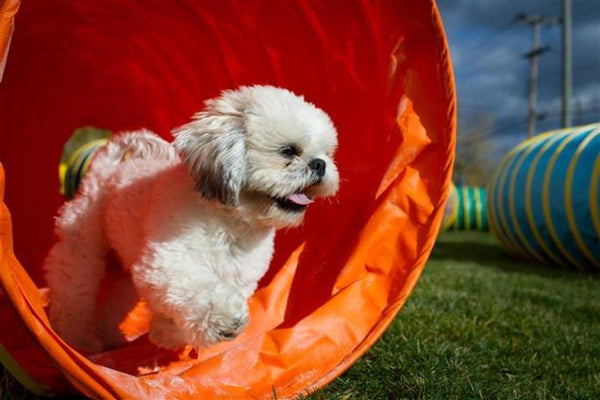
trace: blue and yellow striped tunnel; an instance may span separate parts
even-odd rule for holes
[[[489,231],[486,209],[486,200],[487,196],[485,188],[479,187],[459,186],[457,189],[457,215],[456,220],[452,227],[455,230],[466,230]]]
[[[488,188],[488,214],[491,230],[502,246],[507,252],[517,257],[586,270],[600,268],[600,123],[586,126],[554,131],[539,135],[524,142],[509,152],[502,161]]]
[[[486,197],[487,199],[486,189],[481,187],[459,186],[458,187],[453,184],[451,187],[447,202],[442,225],[442,231],[451,230],[467,230],[488,231],[488,221],[486,209]]]

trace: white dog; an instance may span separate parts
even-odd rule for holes
[[[333,158],[337,143],[336,129],[326,113],[287,90],[268,86],[253,86],[226,91],[218,98],[205,101],[205,110],[197,114],[190,123],[175,130],[173,146],[147,130],[116,135],[96,154],[76,197],[62,207],[56,229],[59,240],[50,251],[45,264],[46,278],[51,290],[50,319],[53,327],[67,342],[82,351],[97,352],[104,348],[95,334],[96,302],[105,267],[107,251],[114,251],[131,274],[135,288],[155,313],[150,329],[150,340],[159,346],[174,349],[190,344],[199,348],[236,337],[248,322],[248,301],[272,259],[275,228],[298,226],[312,197],[335,195],[338,188],[338,174]]]

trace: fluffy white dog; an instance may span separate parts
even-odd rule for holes
[[[223,92],[220,97],[206,101],[204,110],[194,116],[193,121],[173,131],[175,139],[172,145],[147,130],[115,135],[95,156],[76,197],[62,207],[55,227],[59,240],[50,251],[45,264],[46,278],[51,290],[50,319],[53,327],[67,342],[82,351],[95,352],[102,350],[103,344],[95,334],[96,305],[108,251],[114,251],[131,274],[135,288],[155,313],[150,329],[150,340],[160,346],[173,349],[189,344],[200,347],[235,338],[248,322],[248,301],[272,259],[275,228],[299,226],[313,197],[334,195],[338,188],[338,173],[333,160],[338,138],[333,123],[326,113],[287,90],[268,86],[251,86]]]

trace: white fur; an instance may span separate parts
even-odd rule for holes
[[[107,346],[96,335],[96,301],[105,270],[107,251],[113,250],[130,273],[137,292],[155,312],[149,339],[159,346],[176,349],[186,344],[200,347],[235,338],[248,322],[247,300],[268,268],[272,255],[275,228],[300,225],[305,210],[291,210],[280,201],[293,193],[303,193],[311,197],[334,195],[338,187],[338,173],[332,158],[337,142],[335,127],[325,113],[287,90],[266,86],[252,86],[224,92],[218,99],[207,100],[205,110],[196,115],[193,121],[175,131],[174,146],[146,130],[115,135],[95,156],[76,197],[62,207],[56,225],[58,241],[50,251],[45,264],[46,278],[51,289],[50,320],[55,330],[75,348],[95,353]],[[307,164],[317,157],[326,163],[325,173],[321,178]],[[282,149],[292,144],[301,151],[298,155],[283,155]]]

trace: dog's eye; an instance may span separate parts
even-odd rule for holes
[[[291,146],[287,146],[280,149],[280,154],[281,154],[286,157],[291,158],[291,157],[298,156],[300,153],[299,149],[295,146],[293,145],[289,145]]]

